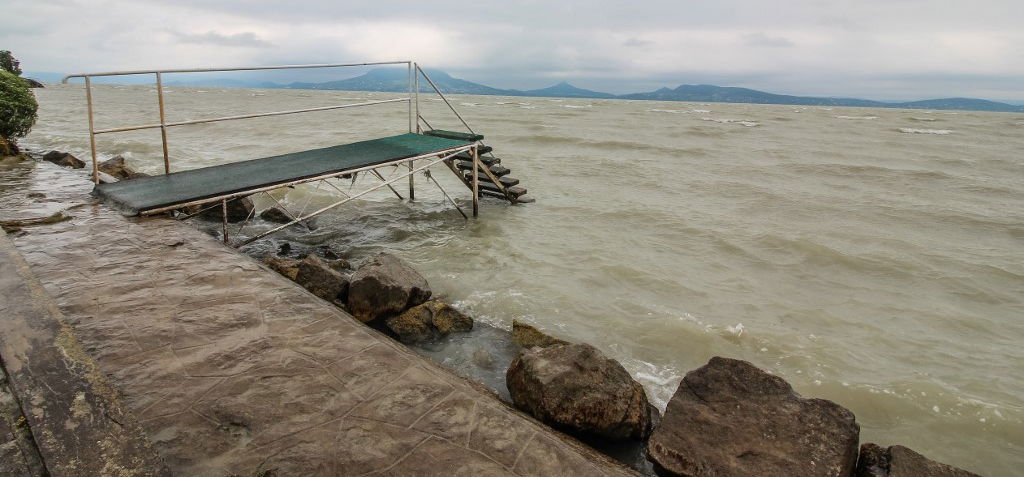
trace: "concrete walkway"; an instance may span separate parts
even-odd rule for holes
[[[170,469],[177,475],[633,475],[630,471],[507,407],[487,392],[418,356],[284,278],[187,225],[164,219],[129,220],[88,200],[89,183],[77,178],[72,186],[56,167],[39,163],[31,173],[48,192],[40,211],[86,203],[68,212],[75,218],[61,223],[26,228],[24,234],[12,234],[11,240],[73,329],[79,341],[123,398]],[[31,202],[4,198],[0,206],[0,218],[13,203],[20,215],[32,212]],[[46,180],[61,182],[47,188]]]

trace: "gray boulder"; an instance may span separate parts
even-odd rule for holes
[[[300,260],[287,258],[274,257],[271,257],[263,259],[263,263],[276,272],[294,281],[297,278]]]
[[[473,319],[446,303],[436,300],[430,300],[407,310],[399,315],[390,317],[385,320],[386,326],[399,336],[403,342],[417,342],[444,336],[454,332],[467,332],[472,330],[473,324]]]
[[[945,464],[935,462],[908,448],[898,445],[884,448],[872,443],[866,443],[861,446],[855,476],[860,477],[981,477],[976,474]]]
[[[47,153],[43,156],[43,160],[56,164],[63,167],[67,167],[75,169],[85,168],[85,163],[69,153],[54,150]]]
[[[295,281],[315,295],[326,300],[336,303],[346,303],[349,287],[349,281],[346,277],[335,270],[327,263],[315,255],[310,255],[298,263]]]
[[[566,430],[594,435],[615,440],[642,439],[649,434],[652,422],[651,409],[644,390],[617,361],[608,358],[592,346],[585,344],[568,344],[535,349],[522,354],[513,360],[506,374],[507,387],[516,406],[542,421]]]
[[[532,326],[514,319],[512,330],[512,343],[523,348],[545,347],[568,344],[569,342],[551,336],[543,332]]]
[[[400,259],[387,253],[381,253],[370,258],[358,268],[352,277],[349,290],[348,309],[357,319],[363,322],[394,316],[429,299],[432,293],[426,280],[410,266]]]
[[[715,357],[705,366],[686,374],[668,405],[661,422],[648,442],[648,456],[659,474],[694,477],[718,476],[722,477],[759,475],[840,476],[851,476],[856,463],[859,426],[850,411],[830,401],[802,398],[782,379],[764,372],[746,361]]]

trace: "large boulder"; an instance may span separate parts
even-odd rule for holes
[[[366,322],[397,315],[409,308],[421,304],[431,297],[431,291],[427,282],[417,271],[397,257],[386,253],[381,253],[370,258],[358,268],[352,277],[349,292],[348,309],[359,321]]]
[[[283,209],[276,207],[271,207],[264,210],[259,214],[260,218],[266,221],[276,223],[288,223],[293,220]]]
[[[556,338],[545,333],[532,326],[514,319],[512,330],[512,343],[523,348],[530,348],[539,347],[543,348],[551,346],[569,344],[567,341]]]
[[[240,198],[229,200],[227,204],[227,220],[231,223],[243,222],[251,216],[255,207],[252,201],[247,197]],[[220,203],[212,203],[200,205],[200,210],[204,209],[200,216],[206,220],[219,221],[223,221],[223,213]]]
[[[125,164],[125,159],[119,155],[105,161],[98,163],[97,167],[99,171],[107,174],[121,180],[147,176],[146,174],[140,173]]]
[[[43,160],[56,164],[63,167],[67,167],[75,169],[85,168],[85,163],[69,153],[54,150],[47,153],[43,156]]]
[[[274,257],[269,257],[264,259],[263,258],[263,263],[276,272],[294,281],[297,278],[300,260],[288,258]]]
[[[310,255],[298,263],[294,280],[315,295],[326,300],[337,303],[345,303],[348,297],[349,279],[334,269],[330,265],[315,255]]]
[[[34,79],[30,78],[25,78],[23,77],[22,79],[26,84],[29,88],[44,88],[44,85],[40,82]]]
[[[515,357],[506,374],[507,386],[515,405],[542,421],[567,430],[618,440],[641,439],[649,434],[652,422],[651,409],[644,390],[617,361],[608,358],[595,348],[586,344],[568,344],[535,349]]]
[[[910,449],[899,445],[884,448],[872,443],[866,443],[861,446],[855,476],[860,477],[981,477],[976,474],[951,466],[933,461]]]
[[[762,475],[835,476],[851,476],[856,463],[859,427],[852,412],[830,401],[801,398],[786,381],[761,370],[746,361],[715,357],[704,366],[687,374],[668,404],[661,422],[648,442],[648,456],[659,474],[694,477],[717,476],[721,477]]]
[[[399,315],[390,317],[385,320],[386,326],[400,337],[403,342],[417,342],[447,335],[454,332],[467,332],[472,330],[473,324],[473,319],[446,303],[436,300],[430,300],[407,310]]]

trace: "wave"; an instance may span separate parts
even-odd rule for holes
[[[908,128],[899,128],[898,131],[903,133],[914,134],[921,134],[944,135],[948,135],[953,133],[956,131],[944,129],[930,129]]]
[[[912,117],[908,119],[915,121],[927,122],[931,122],[940,121],[936,118],[932,117]]]
[[[761,124],[755,121],[724,118],[726,119],[719,119],[707,117],[704,117],[700,120],[706,121],[710,121],[725,124],[738,124],[747,127],[755,127]]]
[[[661,113],[682,114],[687,114],[691,111],[687,111],[668,109],[647,109],[646,112],[657,112]]]
[[[833,117],[837,119],[852,120],[870,120],[879,119],[879,116],[854,116],[838,115]]]

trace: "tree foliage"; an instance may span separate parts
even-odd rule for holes
[[[22,72],[19,61],[13,57],[11,51],[7,50],[0,50],[0,68],[16,76],[20,76]]]
[[[7,71],[0,71],[0,136],[12,142],[14,138],[23,137],[27,134],[36,121],[38,106],[34,96],[23,80],[14,74]]]

